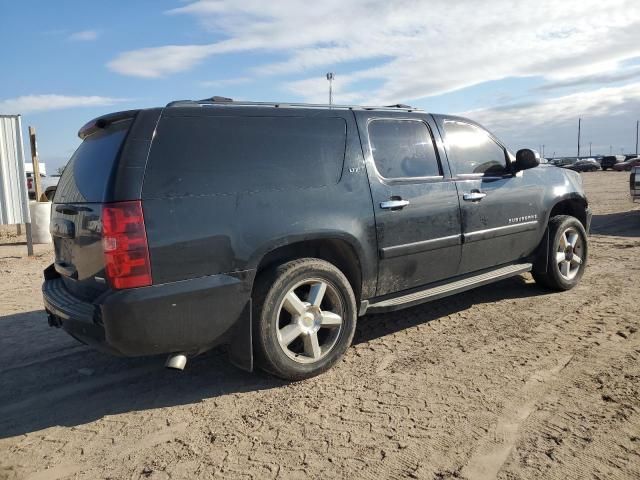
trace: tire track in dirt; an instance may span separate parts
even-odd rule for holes
[[[517,441],[521,424],[535,411],[537,403],[545,396],[549,389],[551,381],[567,366],[574,355],[567,355],[560,358],[557,364],[552,368],[538,371],[528,379],[516,398],[512,398],[497,421],[491,440],[482,443],[478,446],[467,464],[462,470],[462,475],[472,480],[491,480],[496,478],[498,473],[510,454]]]

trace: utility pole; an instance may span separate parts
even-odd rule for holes
[[[329,82],[329,104],[331,107],[332,103],[332,83],[334,79],[335,76],[333,72],[330,72],[326,74],[326,78]]]
[[[581,118],[579,118],[578,127],[578,135],[577,154],[578,159],[580,156],[580,145],[581,127]]]
[[[592,142],[589,142],[589,155],[591,158],[592,154]]]
[[[640,125],[640,121],[639,119],[636,123],[636,149],[635,153],[637,157],[638,155],[638,147],[639,133]]]
[[[542,154],[542,158],[545,158],[545,146],[546,145],[542,144],[542,150],[541,148]]]

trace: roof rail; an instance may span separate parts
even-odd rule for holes
[[[243,101],[235,101],[231,98],[220,96],[214,96],[209,98],[200,100],[179,100],[168,103],[165,107],[186,106],[202,106],[223,105],[264,107],[285,108],[311,108],[334,109],[367,110],[405,110],[409,112],[422,110],[411,106],[399,103],[387,106],[372,106],[350,105],[319,104],[292,102],[265,102]]]
[[[385,106],[385,108],[391,108],[408,109],[414,109],[414,108],[408,105],[399,103],[397,104],[396,104]]]
[[[224,103],[232,103],[235,101],[231,98],[220,96],[214,96],[209,98],[200,100],[197,102],[201,102]]]

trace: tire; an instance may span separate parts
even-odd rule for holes
[[[253,298],[253,326],[254,348],[257,367],[285,380],[294,381],[313,377],[331,368],[344,354],[352,342],[357,320],[357,307],[352,287],[342,272],[330,263],[316,258],[304,258],[285,263],[260,274],[256,281]]]
[[[588,245],[586,232],[579,220],[572,216],[561,215],[551,218],[548,225],[549,233],[549,244],[547,272],[531,272],[538,285],[554,290],[563,291],[571,289],[579,283],[586,267],[588,255]]]

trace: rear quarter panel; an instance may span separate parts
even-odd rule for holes
[[[373,295],[377,273],[376,240],[371,197],[359,140],[353,116],[350,111],[288,111],[284,109],[263,109],[243,108],[241,112],[234,108],[222,107],[196,111],[192,108],[166,109],[163,115],[265,115],[272,116],[329,115],[342,117],[346,123],[346,151],[341,175],[338,183],[322,186],[300,187],[283,177],[280,188],[229,193],[209,192],[205,194],[188,194],[172,196],[150,194],[143,187],[143,201],[154,283],[163,283],[216,274],[256,269],[265,254],[277,247],[308,239],[327,238],[339,238],[349,242],[359,256],[363,280],[362,298]],[[189,158],[176,158],[175,162],[188,162]]]

